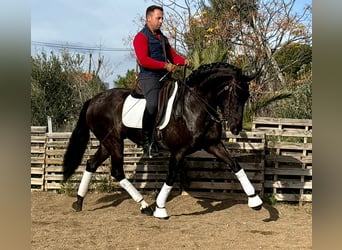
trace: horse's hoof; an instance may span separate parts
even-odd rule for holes
[[[252,209],[257,211],[261,209],[262,207],[262,205],[258,205],[260,206],[252,207]]]
[[[81,205],[76,201],[72,204],[72,208],[77,212],[83,211],[82,210],[82,205]]]
[[[169,219],[169,215],[168,217],[162,217],[164,218],[155,217],[161,220],[168,220]]]
[[[142,214],[144,214],[148,216],[152,216],[153,214],[153,209],[149,206],[145,208],[141,208],[141,210],[140,210]]]
[[[168,216],[167,212],[165,208],[161,208],[157,207],[156,208],[153,214],[154,216],[155,217],[159,219],[165,219],[165,220],[169,219],[169,214]]]
[[[248,199],[248,206],[254,209],[255,210],[260,210],[262,206],[263,202],[258,195],[254,194],[256,195],[249,196]]]

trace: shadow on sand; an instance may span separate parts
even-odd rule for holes
[[[239,204],[243,204],[247,205],[246,202],[240,201],[233,201],[228,199],[222,200],[204,199],[202,198],[194,197],[197,201],[197,202],[203,209],[202,211],[198,211],[189,213],[183,213],[176,215],[172,215],[173,217],[182,216],[191,216],[202,215],[211,213],[231,208],[235,205]],[[115,207],[121,204],[122,202],[132,198],[128,194],[119,192],[118,193],[108,194],[96,200],[96,204],[103,204],[103,205],[88,211],[94,211],[102,209],[110,208],[111,207]],[[269,204],[264,203],[262,207],[268,211],[269,217],[262,220],[265,222],[277,221],[279,218],[279,212],[276,208]],[[170,195],[168,202],[169,202],[173,199],[180,195]],[[156,204],[155,202],[150,205],[153,208],[155,208]]]

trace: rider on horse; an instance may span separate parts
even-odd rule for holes
[[[141,89],[146,100],[146,107],[144,112],[142,124],[143,142],[144,157],[152,158],[153,133],[155,129],[156,117],[158,106],[158,97],[164,81],[163,81],[168,74],[176,71],[176,65],[190,65],[190,60],[186,59],[175,52],[175,50],[171,47],[167,38],[161,31],[160,28],[163,22],[163,8],[159,6],[153,5],[146,9],[146,23],[142,30],[135,36],[133,44],[139,67],[138,84]]]

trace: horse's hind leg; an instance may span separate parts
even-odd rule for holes
[[[78,189],[77,196],[77,201],[75,201],[72,205],[73,209],[76,211],[82,211],[83,201],[83,200],[86,195],[87,194],[92,175],[96,172],[97,168],[109,157],[109,154],[105,147],[101,144],[95,154],[91,158],[87,160],[86,166],[86,170],[83,173],[83,175]]]
[[[248,197],[248,206],[256,210],[257,210],[261,209],[262,205],[262,201],[258,195],[256,194],[254,186],[252,185],[245,172],[237,161],[232,158],[222,142],[219,143],[214,145],[209,146],[206,150],[214,155],[218,158],[225,162],[232,170],[240,182],[244,190]]]
[[[133,200],[140,204],[141,205],[140,209],[141,213],[151,216],[152,216],[153,212],[153,210],[152,209],[144,199],[140,192],[136,189],[128,179],[126,179],[123,168],[123,144],[121,143],[117,143],[114,145],[112,145],[113,151],[112,149],[111,160],[112,167],[111,170],[111,174],[119,183],[122,188],[126,190]]]

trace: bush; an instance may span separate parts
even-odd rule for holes
[[[312,83],[311,79],[303,83],[295,83],[289,86],[289,90],[293,93],[291,98],[281,101],[275,110],[275,117],[289,118],[300,119],[312,119]]]

